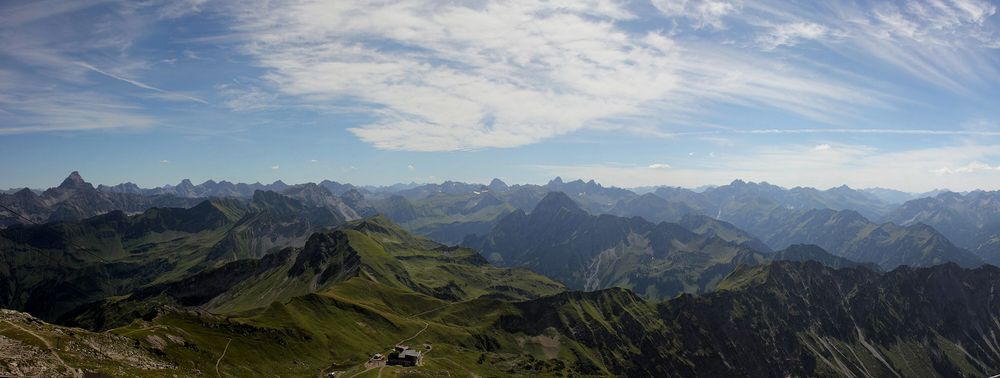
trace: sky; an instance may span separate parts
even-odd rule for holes
[[[140,1],[39,1],[0,2],[0,187],[53,187],[73,170],[94,184],[133,182],[145,187],[175,184],[182,179],[297,183],[330,180],[366,185],[453,180],[485,183],[495,176],[509,183],[543,183],[556,176],[625,187],[663,185],[693,187],[741,179],[794,187],[884,187],[910,191],[1000,189],[1000,19],[997,2],[975,0],[843,1],[644,0],[464,1]]]

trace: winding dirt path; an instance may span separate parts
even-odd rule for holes
[[[221,362],[227,352],[230,345],[232,339],[230,338],[229,338],[222,354],[220,356],[215,365],[215,369],[217,373],[217,376],[220,378],[222,377],[219,368]]]
[[[412,336],[408,338],[402,340],[397,343],[397,345],[401,345],[405,342],[413,339],[423,332],[429,327],[429,323],[425,322],[425,326],[415,334]]]
[[[433,312],[446,308],[460,302],[455,302],[457,303],[450,303],[421,312],[416,314],[410,315],[406,318],[414,318]]]

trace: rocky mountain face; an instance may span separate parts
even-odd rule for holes
[[[956,246],[934,228],[916,224],[901,226],[891,223],[879,224],[871,221],[861,213],[851,210],[834,210],[832,199],[851,199],[855,203],[864,203],[855,190],[844,187],[834,188],[826,191],[798,188],[786,190],[766,184],[756,184],[737,181],[727,186],[710,189],[698,196],[682,189],[659,189],[656,195],[671,198],[677,202],[650,201],[638,208],[647,213],[671,215],[660,217],[666,219],[683,215],[675,210],[681,203],[696,209],[694,213],[714,213],[713,217],[728,222],[763,241],[770,249],[782,249],[793,244],[816,244],[833,254],[861,262],[873,262],[886,269],[891,269],[901,265],[928,266],[952,261],[968,268],[982,263],[982,259],[962,248]],[[868,204],[856,207],[872,209]]]
[[[124,192],[103,192],[96,189],[82,178],[78,172],[72,172],[58,187],[50,188],[39,194],[27,189],[20,190],[12,194],[0,194],[0,204],[13,211],[0,211],[0,227],[25,223],[40,223],[69,220],[78,220],[117,210],[129,213],[140,212],[152,207],[192,207],[201,200],[171,196],[148,196],[140,194]]]
[[[779,246],[805,243],[819,245],[833,254],[861,262],[873,262],[886,269],[892,269],[900,265],[917,266],[930,266],[952,261],[966,267],[974,267],[982,264],[982,260],[967,250],[957,247],[933,228],[922,224],[899,226],[893,223],[877,224],[852,211],[835,211],[827,209],[794,213],[772,218],[765,222],[766,227],[756,226],[757,232],[769,246]]]
[[[995,267],[965,270],[951,264],[922,269],[902,268],[880,275],[864,269],[831,270],[814,263],[777,263],[738,271],[718,287],[726,289],[701,297],[684,296],[658,306],[659,313],[685,335],[695,335],[681,353],[698,368],[693,371],[699,375],[732,372],[726,365],[742,367],[738,370],[753,375],[792,375],[923,376],[988,375],[1000,356],[981,335],[995,333],[998,308],[993,300],[992,283],[1000,273]],[[766,356],[753,350],[768,350]]]
[[[588,362],[592,372],[600,375],[602,366],[617,374],[636,376],[961,376],[989,375],[1000,359],[991,338],[980,336],[997,332],[1000,309],[993,299],[992,282],[1000,277],[1000,270],[991,266],[968,271],[952,264],[920,269],[902,268],[882,275],[864,268],[831,269],[814,262],[777,262],[770,264],[739,269],[719,284],[720,291],[699,296],[685,295],[657,304],[648,304],[627,290],[613,289],[590,293],[569,293],[518,304],[520,313],[500,319],[495,325],[507,331],[572,338],[596,353]]]
[[[926,224],[939,231],[956,245],[970,250],[984,260],[995,265],[1000,264],[1000,191],[974,191],[964,195],[951,192],[942,193],[936,196],[906,202],[890,214],[886,218],[899,224],[906,225]]]
[[[326,207],[334,210],[343,215],[346,220],[354,220],[362,217],[348,202],[357,206],[364,213],[367,209],[359,202],[363,201],[363,196],[360,200],[345,200],[345,198],[339,197],[323,186],[311,183],[289,186],[280,192],[286,196],[297,199],[307,206],[316,207]]]
[[[684,202],[671,202],[657,195],[651,193],[647,193],[640,196],[619,201],[615,206],[608,211],[609,214],[629,217],[634,216],[638,216],[655,223],[662,222],[676,222],[688,215],[697,214],[700,212]]]
[[[878,225],[851,211],[813,210],[775,218],[759,230],[767,230],[763,241],[731,224],[700,215],[685,215],[679,224],[666,222],[654,224],[637,217],[629,218],[589,214],[564,193],[553,192],[546,196],[530,214],[518,210],[500,219],[485,237],[468,237],[462,244],[479,249],[492,262],[507,266],[523,266],[559,280],[572,289],[591,290],[612,287],[626,287],[646,298],[667,298],[682,292],[698,293],[711,290],[716,282],[740,264],[754,265],[776,260],[817,260],[833,266],[854,266],[868,263],[874,270],[891,269],[901,265],[930,266],[951,262],[967,267],[979,266],[982,261],[967,251],[953,245],[927,225],[902,227],[891,224]],[[802,244],[816,245],[815,252],[795,247]],[[772,254],[769,246],[780,246],[780,253]]]

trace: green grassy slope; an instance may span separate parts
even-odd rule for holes
[[[483,297],[453,302],[357,275],[320,291],[273,303],[255,311],[225,315],[161,304],[148,320],[139,319],[104,334],[131,338],[133,353],[173,364],[188,376],[249,376],[265,371],[274,376],[317,376],[334,370],[341,376],[734,376],[981,376],[988,375],[1000,360],[990,335],[998,332],[999,302],[991,287],[1000,277],[1000,269],[989,267],[970,270],[951,265],[879,273],[863,268],[831,269],[814,262],[779,262],[737,269],[719,284],[722,290],[701,296],[685,295],[661,303],[650,303],[628,290],[615,288],[593,292],[567,292],[524,301],[506,301]],[[385,352],[400,342],[426,351],[424,367],[365,370],[364,363],[372,353]],[[163,372],[152,369],[134,369],[112,358],[120,376],[156,376]],[[31,336],[0,327],[0,333],[25,344]],[[68,333],[70,329],[41,325]]]

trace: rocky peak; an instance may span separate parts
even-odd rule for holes
[[[60,189],[87,190],[94,190],[93,186],[85,181],[77,171],[73,171],[59,186]]]
[[[501,180],[497,178],[494,178],[490,183],[488,186],[490,190],[497,192],[503,192],[508,191],[509,187],[506,183]]]
[[[535,207],[532,213],[533,215],[540,214],[554,214],[558,212],[563,211],[574,213],[586,213],[579,205],[563,192],[549,192]]]

